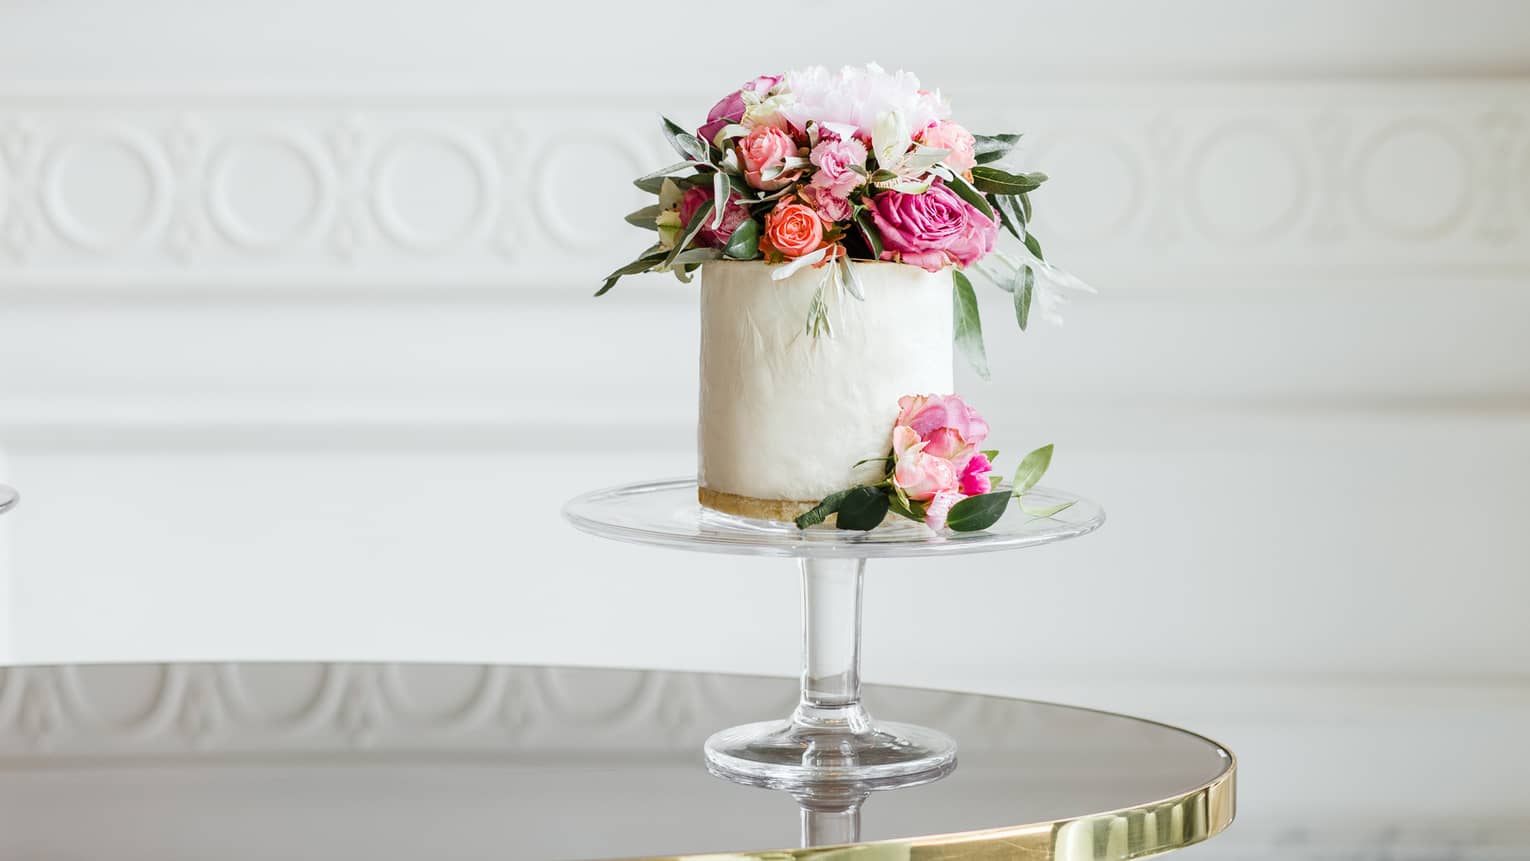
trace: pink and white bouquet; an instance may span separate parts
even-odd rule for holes
[[[1056,515],[1074,503],[1068,502],[1042,508],[1028,507],[1023,498],[1049,468],[1054,446],[1048,445],[1030,452],[1021,462],[1010,484],[1005,484],[993,466],[999,451],[979,448],[990,432],[989,424],[957,395],[929,395],[902,396],[892,434],[892,450],[882,460],[887,467],[881,481],[834,492],[794,521],[799,528],[809,528],[835,515],[838,529],[869,530],[880,524],[889,512],[926,524],[935,530],[974,531],[988,528],[1002,516],[1012,499],[1019,499],[1021,509],[1035,518]]]
[[[829,330],[824,290],[841,288],[864,300],[854,261],[895,261],[935,271],[951,267],[955,293],[955,340],[982,375],[987,376],[976,298],[965,270],[976,269],[1012,295],[1019,328],[1026,329],[1040,273],[1067,286],[1071,280],[1044,262],[1040,244],[1028,228],[1032,213],[1030,196],[1047,178],[1041,173],[1012,172],[996,166],[1020,141],[1017,134],[978,135],[952,120],[947,101],[906,72],[890,73],[873,64],[831,72],[821,66],[755,78],[719,100],[694,132],[663,118],[664,133],[683,160],[635,180],[638,187],[658,196],[658,201],[627,216],[628,223],[657,232],[657,241],[630,263],[610,274],[596,295],[607,293],[625,274],[671,270],[683,282],[707,260],[759,260],[778,265],[772,276],[780,279],[811,265],[825,272],[806,325],[816,335]],[[997,252],[998,268],[977,265],[995,249],[1001,229],[1020,241],[1015,256]]]

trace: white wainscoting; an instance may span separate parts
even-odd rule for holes
[[[198,4],[151,0],[99,9],[71,2],[0,7],[0,479],[23,490],[24,505],[0,520],[1,655],[18,661],[296,658],[553,662],[792,673],[796,583],[783,563],[681,556],[587,540],[558,521],[557,504],[585,487],[691,470],[696,340],[691,290],[660,278],[635,279],[596,302],[587,293],[644,240],[619,217],[643,201],[626,180],[666,161],[652,112],[694,120],[727,84],[778,65],[848,58],[826,33],[780,46],[749,39],[683,73],[657,44],[676,27],[637,7],[526,11],[468,2]],[[919,28],[895,29],[880,57],[941,85],[973,128],[1025,130],[1024,162],[1056,177],[1036,199],[1047,252],[1102,290],[1070,307],[1067,327],[1018,334],[1001,294],[982,295],[994,381],[963,380],[1009,452],[1056,441],[1055,482],[1103,500],[1112,518],[1103,533],[1071,546],[929,567],[879,563],[868,584],[867,677],[1058,699],[1161,717],[1220,737],[1243,758],[1242,822],[1203,855],[1339,857],[1524,854],[1530,643],[1522,613],[1530,591],[1530,187],[1530,7],[1476,0],[1453,4],[993,4],[993,32],[1026,33],[1024,53],[998,39],[932,46]],[[561,33],[583,15],[602,21],[571,58]]]

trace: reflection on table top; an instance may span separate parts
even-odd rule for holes
[[[798,804],[783,794],[729,784],[705,773],[700,744],[716,728],[789,711],[795,691],[788,680],[665,672],[498,666],[365,664],[174,664],[0,669],[0,857],[151,859],[558,859],[757,852],[798,846]],[[868,686],[867,705],[953,734],[961,750],[955,772],[934,784],[876,793],[863,805],[862,841],[897,841],[858,858],[1126,858],[1170,849],[1209,837],[1227,825],[1233,813],[1233,761],[1219,745],[1189,732],[1117,715],[1006,698]],[[937,836],[1005,828],[984,838]]]

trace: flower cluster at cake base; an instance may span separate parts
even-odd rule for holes
[[[883,462],[887,468],[879,483],[854,486],[830,495],[794,521],[803,530],[833,517],[839,529],[868,530],[880,525],[890,512],[939,530],[976,531],[990,527],[1004,514],[1013,498],[1025,514],[1038,517],[1054,516],[1073,504],[1068,502],[1044,508],[1030,508],[1022,498],[1041,479],[1050,464],[1053,448],[1049,445],[1033,450],[1021,462],[1008,485],[993,467],[999,451],[979,448],[989,435],[989,424],[957,395],[912,395],[899,398],[900,411],[892,432],[892,449],[887,456],[857,463]]]
[[[980,273],[1011,295],[1019,329],[1026,329],[1033,307],[1055,320],[1060,287],[1088,287],[1044,261],[1041,245],[1029,228],[1032,216],[1031,194],[1047,179],[1043,173],[1010,171],[996,165],[1018,145],[1019,134],[976,135],[950,118],[950,105],[938,91],[924,90],[915,76],[870,65],[833,71],[817,67],[754,78],[719,100],[694,132],[664,118],[663,133],[683,160],[635,180],[636,186],[658,196],[658,202],[628,215],[627,222],[656,232],[656,241],[630,263],[609,274],[596,296],[606,293],[625,275],[668,270],[685,282],[705,262],[760,260],[775,266],[771,277],[781,280],[809,266],[823,272],[807,313],[804,331],[815,336],[832,334],[832,309],[845,296],[866,301],[854,261],[887,261],[952,272],[956,321],[953,339],[982,377],[988,375],[977,304],[966,270]],[[1002,230],[1018,241],[1011,254],[996,249]]]

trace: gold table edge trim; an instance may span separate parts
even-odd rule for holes
[[[711,854],[630,858],[625,861],[799,861],[806,859],[874,861],[975,861],[1122,861],[1165,853],[1200,843],[1224,831],[1235,820],[1237,758],[1225,746],[1198,734],[1180,730],[1206,740],[1228,756],[1226,768],[1214,779],[1193,789],[1146,804],[1048,822],[845,845]]]

